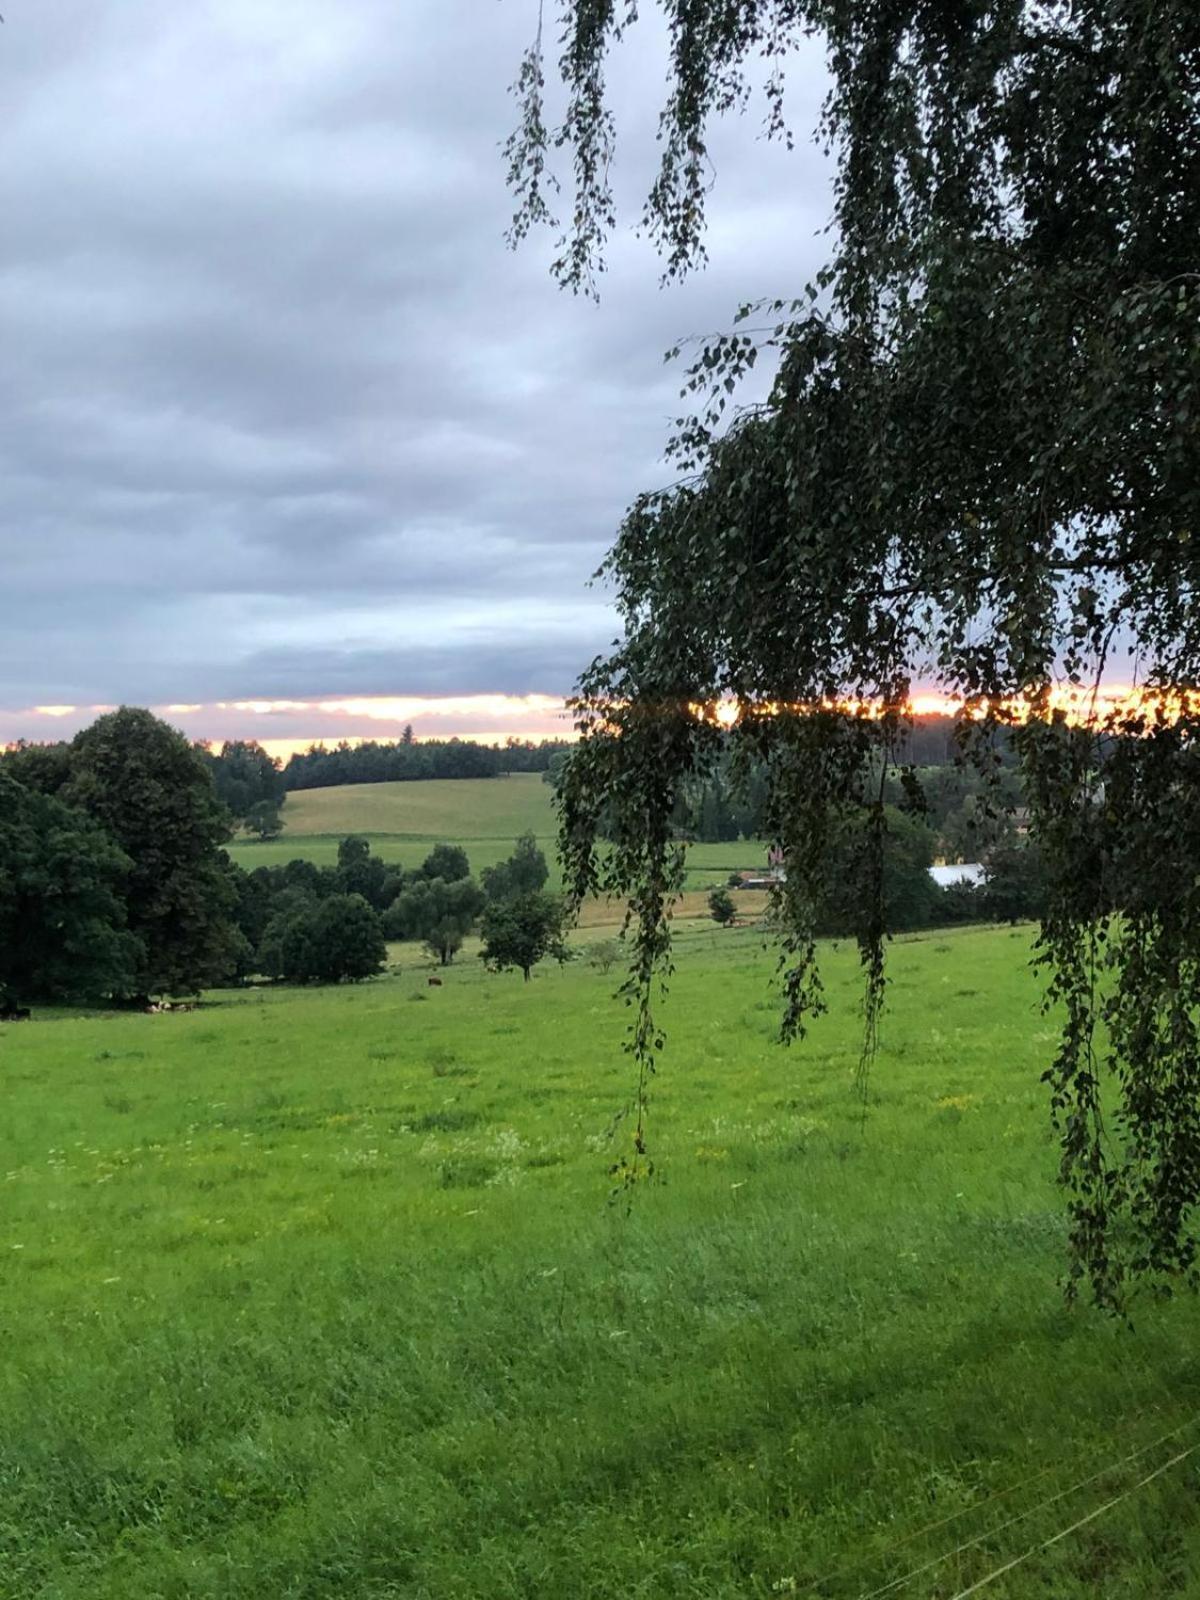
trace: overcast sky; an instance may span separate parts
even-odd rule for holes
[[[585,587],[633,494],[657,483],[680,380],[660,357],[682,335],[725,326],[742,298],[796,292],[823,258],[830,199],[824,161],[807,140],[824,84],[816,55],[792,72],[796,153],[762,143],[757,116],[720,133],[707,273],[663,290],[652,250],[628,231],[614,242],[599,305],[561,293],[547,275],[553,239],[534,238],[514,257],[502,241],[510,210],[499,147],[514,116],[507,88],[535,21],[537,0],[7,0],[0,37],[0,93],[7,113],[0,177],[0,738],[38,731],[24,712],[35,705],[326,700],[368,696],[562,695],[615,629],[602,592]],[[617,179],[630,225],[650,176],[665,64],[653,19],[612,64],[623,148]]]

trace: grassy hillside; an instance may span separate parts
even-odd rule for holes
[[[614,983],[581,962],[522,982],[464,965],[433,990],[420,970],[352,989],[224,993],[196,1014],[68,1017],[1,1028],[4,1360],[0,1367],[0,1594],[6,1599],[498,1597],[858,1597],[913,1574],[889,1593],[947,1598],[1101,1506],[1116,1504],[988,1586],[989,1600],[1188,1595],[1200,1570],[1199,1451],[1138,1488],[1138,1481],[1198,1440],[1197,1303],[1141,1306],[1135,1332],[1060,1299],[1064,1222],[1039,1073],[1049,1046],[1021,934],[993,931],[896,941],[893,996],[865,1121],[854,1091],[859,979],[852,951],[829,952],[830,1014],[800,1052],[774,1045],[769,955],[750,931],[686,936],[665,1014],[671,1040],[654,1088],[649,1137],[660,1178],[609,1204],[610,1120],[631,1086]]]
[[[342,786],[292,792],[284,808],[285,832],[280,838],[264,843],[238,839],[229,851],[246,870],[302,857],[321,865],[335,865],[338,841],[351,833],[368,836],[377,855],[407,868],[419,866],[436,842],[460,843],[466,849],[475,873],[510,855],[514,839],[527,830],[535,833],[552,864],[556,864],[552,793],[539,774],[522,774],[500,779],[435,780]]]
[[[551,789],[538,774],[515,774],[506,778],[446,780],[353,785],[297,791],[290,793],[283,813],[289,834],[344,836],[349,833],[413,836],[423,839],[512,839],[527,829],[540,836],[552,836],[555,829]]]
[[[419,865],[435,842],[458,843],[466,849],[475,873],[510,855],[514,838],[526,831],[534,832],[553,867],[553,881],[557,884],[556,821],[552,806],[552,792],[539,774],[516,774],[504,779],[446,780],[350,785],[292,792],[284,808],[285,832],[278,840],[262,843],[241,839],[230,847],[232,856],[247,870],[300,857],[324,865],[336,864],[337,841],[351,833],[369,836],[376,854],[407,868]],[[724,882],[733,869],[765,865],[765,849],[743,841],[731,844],[691,846],[688,858],[688,888],[700,889]]]

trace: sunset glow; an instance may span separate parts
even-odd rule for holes
[[[362,696],[303,699],[252,699],[210,702],[170,702],[150,708],[196,741],[219,745],[226,740],[254,739],[282,760],[315,744],[397,739],[410,724],[417,740],[457,738],[498,745],[510,739],[574,738],[574,729],[563,698],[539,693],[516,695],[485,693],[441,696]],[[0,746],[22,739],[37,742],[67,738],[113,706],[96,704],[41,704],[0,711]]]
[[[1113,684],[1100,688],[1065,684],[1052,686],[1046,699],[1049,711],[1063,713],[1068,720],[1079,725],[1101,724],[1110,718],[1160,714],[1171,719],[1197,710],[1197,696],[1187,690],[1151,691],[1131,684]],[[993,707],[986,701],[969,704],[964,699],[925,689],[908,699],[902,713],[915,718],[942,716],[982,718],[994,710],[1000,721],[1027,721],[1034,712],[1035,700],[1014,698]],[[735,726],[744,708],[733,699],[710,703],[692,703],[691,710],[698,719],[715,722],[726,729]],[[871,718],[882,714],[882,702],[859,700],[821,700],[815,708]],[[777,702],[758,702],[751,707],[757,715],[776,715],[784,708]],[[813,708],[797,704],[786,709],[800,711]]]
[[[253,739],[282,761],[312,745],[395,740],[411,724],[416,740],[458,738],[499,745],[509,740],[574,739],[574,723],[563,698],[544,694],[508,695],[496,693],[454,696],[353,696],[305,700],[255,699],[206,703],[175,702],[151,708],[194,740],[220,746],[226,740]],[[1048,705],[1077,723],[1101,723],[1110,717],[1146,713],[1175,717],[1196,707],[1188,693],[1152,693],[1124,682],[1096,689],[1067,685],[1053,687]],[[0,746],[17,740],[50,741],[70,736],[113,706],[44,704],[0,713]],[[911,716],[962,715],[964,701],[923,687],[913,695],[906,710]],[[729,729],[737,723],[742,710],[734,699],[692,706],[693,715]],[[1014,703],[1004,709],[1004,720],[1022,720],[1028,713],[1028,704]],[[877,714],[876,707],[846,702],[841,709],[868,716]],[[754,708],[757,715],[770,714],[779,708],[764,702]],[[985,708],[975,707],[969,714],[982,715]]]

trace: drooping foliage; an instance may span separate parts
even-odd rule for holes
[[[831,84],[819,133],[835,160],[829,263],[791,302],[742,307],[733,331],[702,346],[686,380],[697,406],[673,441],[676,483],[635,501],[605,566],[625,623],[625,642],[582,674],[576,708],[583,743],[565,768],[561,805],[566,872],[574,891],[625,894],[633,912],[633,1045],[644,1074],[661,1040],[652,1008],[654,978],[669,968],[668,909],[679,867],[669,821],[682,788],[709,769],[721,731],[707,707],[732,701],[734,758],[765,767],[767,832],[787,853],[784,1036],[795,1036],[822,1001],[812,933],[822,865],[834,848],[857,862],[869,1053],[882,997],[888,787],[913,682],[935,683],[977,714],[959,728],[964,752],[985,775],[999,766],[994,727],[1010,718],[1048,894],[1038,949],[1064,1029],[1048,1073],[1071,1212],[1071,1275],[1115,1306],[1142,1275],[1162,1289],[1195,1276],[1200,1168],[1200,899],[1190,845],[1199,718],[1186,697],[1200,685],[1200,9],[1190,0],[660,0],[670,39],[669,87],[660,125],[661,164],[642,219],[675,276],[702,259],[709,127],[764,79],[767,132],[785,137],[788,55],[823,40]],[[562,120],[547,111],[542,29],[518,76],[521,120],[508,148],[517,237],[552,217],[556,146],[569,153],[573,193],[554,271],[572,289],[592,288],[615,212],[609,178],[616,129],[603,78],[607,53],[637,18],[616,0],[560,0]],[[1150,699],[1109,713],[1087,699],[1116,647]],[[736,408],[738,385],[762,353],[775,367],[766,400]],[[1064,682],[1087,714],[1068,717],[1051,695]]]

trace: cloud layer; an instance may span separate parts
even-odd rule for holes
[[[823,255],[829,189],[818,153],[764,145],[752,121],[729,127],[717,142],[710,271],[680,287],[660,290],[654,255],[628,233],[615,241],[600,306],[559,294],[548,279],[549,238],[510,255],[502,240],[510,209],[498,147],[514,114],[505,89],[534,20],[534,0],[342,0],[212,0],[204,6],[12,0],[0,38],[0,85],[7,111],[0,203],[5,220],[0,277],[0,738],[17,731],[10,711],[35,705],[494,693],[562,695],[615,628],[602,591],[586,587],[631,496],[662,479],[661,451],[678,405],[678,374],[662,367],[661,351],[683,334],[724,326],[743,297],[796,291]],[[614,63],[614,91],[628,154],[617,175],[630,219],[647,184],[663,72],[652,21]],[[823,81],[815,57],[796,70],[795,125],[811,126]]]

